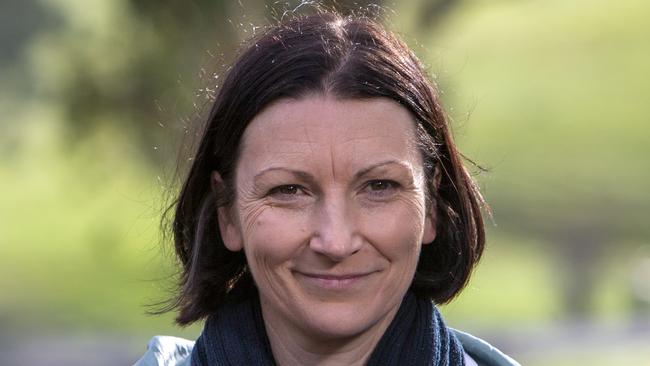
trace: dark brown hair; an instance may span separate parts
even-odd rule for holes
[[[170,307],[180,310],[176,321],[183,325],[205,318],[226,301],[241,299],[251,295],[254,285],[246,267],[244,252],[230,252],[223,244],[218,227],[217,207],[232,205],[234,197],[233,178],[241,137],[250,121],[268,105],[281,98],[299,98],[308,94],[321,93],[344,99],[389,98],[399,103],[413,114],[428,183],[428,202],[437,208],[437,237],[433,243],[423,247],[411,289],[440,303],[448,302],[464,287],[484,248],[484,231],[481,210],[483,203],[479,190],[462,162],[462,157],[457,150],[438,97],[420,62],[406,45],[375,21],[363,16],[342,16],[330,11],[314,15],[299,17],[272,27],[255,39],[233,64],[212,107],[203,135],[176,203],[173,230],[176,252],[183,265],[179,294]],[[212,183],[211,174],[214,170],[220,174],[224,183],[218,187]]]

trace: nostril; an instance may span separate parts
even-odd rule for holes
[[[357,254],[362,248],[361,241],[358,237],[351,235],[332,237],[324,237],[316,234],[310,241],[309,245],[310,249],[317,253],[326,257],[333,261],[341,261],[348,257]]]

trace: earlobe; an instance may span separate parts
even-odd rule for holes
[[[232,214],[230,213],[228,208],[224,207],[220,207],[217,209],[219,230],[220,230],[222,240],[226,248],[231,251],[235,252],[239,251],[243,249],[243,241],[240,234],[238,227],[232,218]]]
[[[437,235],[437,203],[435,198],[436,194],[433,193],[438,191],[441,179],[441,172],[439,164],[435,169],[433,176],[431,187],[432,192],[430,193],[431,197],[431,201],[428,206],[426,215],[425,220],[425,224],[423,238],[422,242],[426,245],[432,243],[435,239]]]
[[[228,250],[235,252],[239,251],[243,249],[243,242],[237,222],[234,219],[232,211],[227,207],[221,206],[217,208],[217,218],[219,229],[223,243]],[[223,181],[219,173],[213,170],[211,177],[213,189],[215,192],[224,191],[219,187],[223,187]]]
[[[425,218],[424,231],[423,235],[422,242],[425,245],[432,243],[435,240],[437,232],[436,227],[437,222],[436,218],[436,214],[435,203],[428,208],[426,217]]]

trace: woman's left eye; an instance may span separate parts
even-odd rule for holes
[[[399,184],[397,182],[390,180],[372,180],[367,183],[365,188],[368,192],[374,195],[384,195],[389,194],[398,188]]]
[[[278,187],[272,192],[287,195],[294,195],[298,193],[300,188],[296,185],[286,185]]]

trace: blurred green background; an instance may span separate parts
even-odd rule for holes
[[[469,286],[458,299],[442,309],[451,325],[484,337],[527,365],[650,365],[650,226],[647,222],[650,202],[650,3],[643,0],[419,0],[381,3],[388,26],[398,32],[425,62],[441,93],[463,152],[490,171],[476,175],[494,212],[488,228],[488,251]],[[170,244],[161,232],[161,215],[178,185],[176,166],[184,167],[201,116],[238,44],[296,5],[270,1],[38,0],[1,0],[0,13],[0,364],[131,364],[144,351],[147,340],[156,333],[196,338],[201,325],[180,330],[172,324],[173,315],[146,316],[147,305],[165,299],[173,290],[176,267]]]

